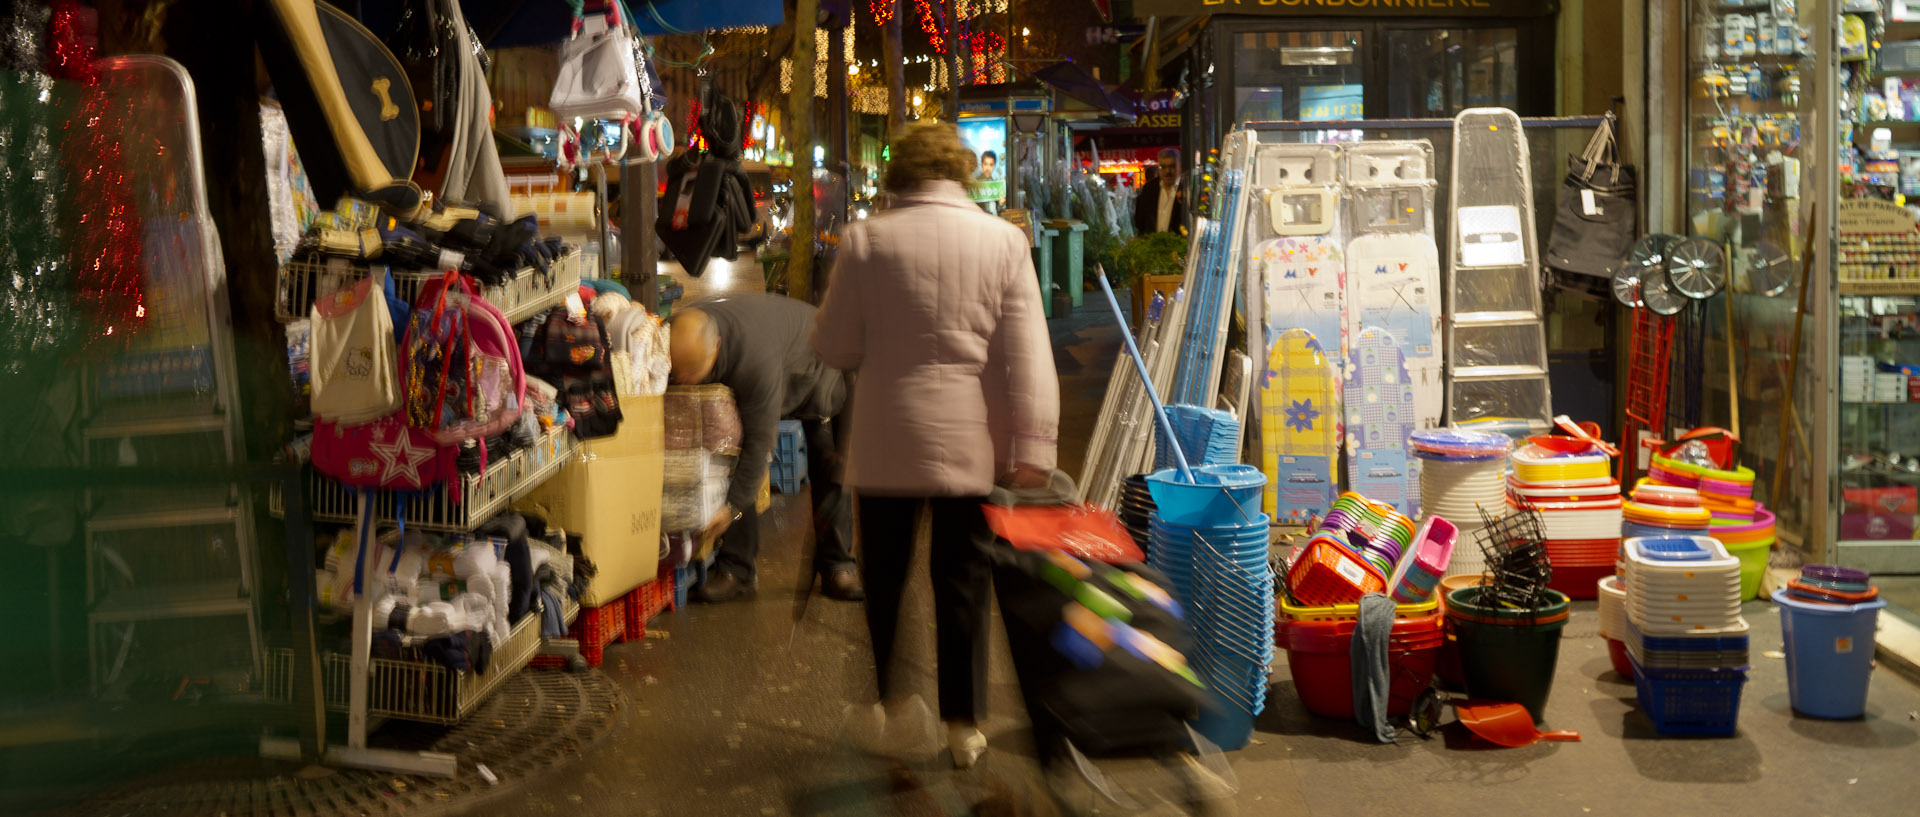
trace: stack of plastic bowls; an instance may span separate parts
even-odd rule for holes
[[[1216,529],[1194,530],[1195,548],[1193,603],[1190,608],[1200,675],[1225,711],[1236,716],[1211,729],[1220,734],[1208,736],[1223,746],[1243,746],[1251,734],[1253,720],[1263,711],[1268,683],[1268,671],[1274,656],[1275,579],[1267,558],[1266,519],[1262,517],[1257,530]]]
[[[1623,503],[1622,536],[1627,537],[1651,537],[1705,535],[1713,516],[1704,506],[1696,489],[1666,485],[1643,479],[1632,490],[1629,499]]]
[[[1390,504],[1374,501],[1354,492],[1344,492],[1334,503],[1316,531],[1337,534],[1340,540],[1383,576],[1393,573],[1407,549],[1412,546],[1417,529],[1413,521],[1402,515]]]
[[[1546,538],[1545,545],[1553,571],[1550,587],[1575,599],[1595,598],[1600,578],[1613,574],[1621,538],[1623,503],[1617,482],[1610,478],[1590,485],[1524,482],[1516,476],[1508,479],[1510,498],[1515,506],[1524,503],[1538,511]]]
[[[1431,429],[1412,432],[1409,444],[1420,463],[1421,514],[1442,516],[1457,526],[1461,537],[1468,538],[1484,526],[1482,510],[1495,519],[1506,514],[1506,473],[1513,442],[1507,435],[1490,431],[1446,429]],[[1484,561],[1472,547],[1454,551],[1447,575],[1478,574],[1485,569]]]

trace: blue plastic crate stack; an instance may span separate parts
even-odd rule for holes
[[[1639,703],[1661,735],[1733,735],[1737,730],[1740,699],[1749,668],[1749,624],[1740,613],[1739,562],[1715,539],[1698,536],[1629,538],[1625,543],[1621,579],[1625,589],[1626,647],[1632,661]]]
[[[796,494],[808,479],[808,450],[801,422],[797,420],[784,420],[780,422],[776,447],[770,466],[770,482],[773,490],[786,495]]]

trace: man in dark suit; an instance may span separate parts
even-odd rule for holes
[[[1187,219],[1186,194],[1179,173],[1180,154],[1176,148],[1162,149],[1157,158],[1157,171],[1150,171],[1145,183],[1136,197],[1133,217],[1136,234],[1143,235],[1158,232],[1171,232],[1184,233]]]

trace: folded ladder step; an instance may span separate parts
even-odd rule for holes
[[[1476,381],[1545,379],[1549,376],[1543,367],[1529,365],[1502,365],[1498,366],[1473,366],[1456,368],[1452,374],[1454,381]]]
[[[1454,318],[1454,326],[1463,327],[1529,326],[1538,324],[1542,321],[1538,314],[1530,310],[1492,311],[1457,313]]]

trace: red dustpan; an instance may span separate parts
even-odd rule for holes
[[[1512,748],[1529,746],[1541,740],[1566,741],[1581,741],[1581,734],[1570,730],[1542,732],[1536,727],[1530,714],[1523,706],[1517,703],[1482,701],[1459,701],[1455,705],[1459,720],[1476,735],[1500,746]]]

